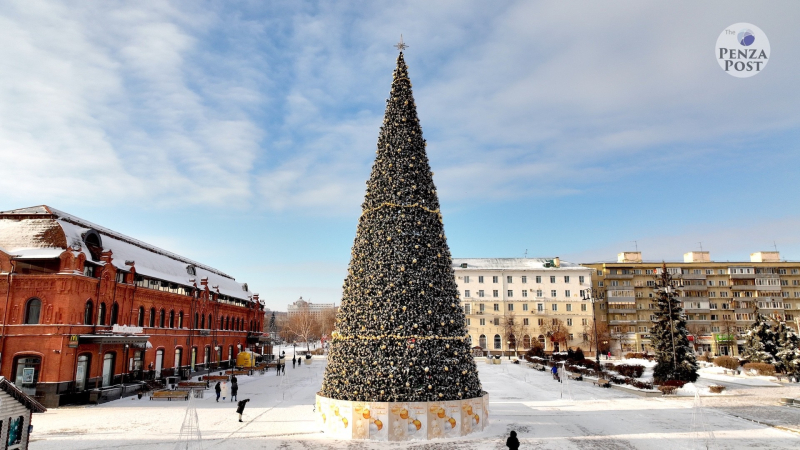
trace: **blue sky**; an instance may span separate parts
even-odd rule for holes
[[[460,257],[557,256],[576,262],[607,260],[638,245],[646,260],[676,260],[702,245],[714,260],[747,260],[751,252],[777,247],[784,259],[800,260],[799,152],[800,120],[798,2],[610,2],[378,2],[50,2],[25,0],[2,2],[0,17],[0,210],[46,204],[211,265],[244,280],[276,310],[300,296],[321,302],[338,301],[395,62],[399,34],[410,45],[406,57],[453,255]],[[724,73],[715,61],[714,46],[723,29],[736,22],[754,23],[768,35],[772,51],[769,63],[759,75],[741,80]]]

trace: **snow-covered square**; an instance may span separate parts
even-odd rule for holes
[[[596,387],[589,381],[555,382],[549,373],[535,371],[522,364],[511,364],[507,359],[498,365],[478,364],[482,386],[490,393],[491,407],[490,426],[482,432],[465,438],[433,441],[418,444],[362,441],[336,441],[320,432],[313,415],[314,397],[320,386],[325,364],[324,359],[315,359],[312,364],[286,368],[286,376],[277,376],[274,371],[261,375],[239,377],[239,397],[251,399],[244,413],[244,422],[239,424],[235,404],[229,397],[216,403],[213,389],[206,390],[204,398],[194,400],[203,440],[202,448],[217,449],[261,448],[266,449],[303,449],[310,448],[343,449],[430,448],[461,449],[505,448],[505,438],[511,430],[516,430],[524,448],[582,449],[749,448],[793,449],[800,447],[800,409],[778,405],[780,397],[800,397],[800,387],[762,381],[749,381],[703,370],[696,385],[702,393],[709,384],[721,384],[727,387],[724,395],[700,397],[699,401],[692,395],[646,398],[623,391]],[[36,450],[81,450],[111,448],[140,449],[174,449],[187,408],[185,401],[138,400],[133,397],[94,406],[58,408],[33,418],[34,429],[30,448]]]

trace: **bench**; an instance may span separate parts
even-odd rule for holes
[[[578,381],[582,381],[583,379],[583,378],[582,374],[578,373],[568,373],[568,378],[571,380]]]
[[[546,371],[546,369],[544,365],[540,364],[532,364],[532,368],[539,371]]]
[[[602,378],[592,382],[594,383],[592,384],[599,386],[599,387],[610,388],[611,384],[609,380],[603,379]]]
[[[230,376],[224,375],[209,375],[211,376],[206,376],[205,375],[204,380],[208,380],[209,382],[224,381],[229,381]]]
[[[248,370],[230,370],[226,371],[226,374],[235,376],[238,375],[250,375],[250,371]]]
[[[189,400],[190,390],[177,390],[173,391],[167,390],[153,391],[150,396],[150,400],[157,399],[166,399],[170,401],[173,399]]]

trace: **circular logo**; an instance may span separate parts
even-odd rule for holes
[[[737,38],[740,44],[744,46],[750,46],[755,41],[755,37],[752,31],[748,29],[744,29],[737,34]]]
[[[737,23],[731,25],[722,31],[717,40],[715,51],[715,56],[721,68],[727,73],[735,77],[744,78],[753,76],[763,70],[770,58],[770,46],[768,38],[761,29],[754,25],[747,23]]]

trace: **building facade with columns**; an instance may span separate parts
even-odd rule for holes
[[[696,351],[716,355],[740,355],[744,341],[743,332],[754,320],[754,307],[774,321],[783,321],[797,330],[800,321],[800,262],[781,261],[779,252],[757,252],[750,255],[750,261],[732,262],[713,262],[708,251],[686,253],[682,262],[643,261],[641,252],[624,252],[619,254],[617,262],[600,262],[583,265],[592,269],[594,286],[604,299],[600,305],[598,320],[607,321],[612,341],[612,353],[652,351],[649,334],[656,309],[655,277],[660,275],[664,264],[678,286],[676,290],[686,315],[688,330]]]
[[[474,350],[493,355],[525,352],[537,341],[541,343],[546,351],[566,351],[568,347],[589,350],[589,342],[584,335],[590,328],[593,315],[591,302],[583,299],[582,291],[590,287],[592,269],[555,258],[453,258],[453,268],[465,313],[467,325]]]
[[[266,342],[263,333],[263,305],[247,285],[218,270],[46,206],[0,211],[0,374],[49,407],[124,394],[135,381],[227,367],[241,350],[249,348],[261,353]]]

